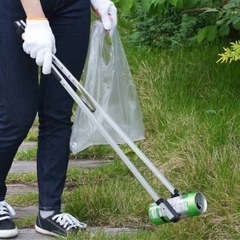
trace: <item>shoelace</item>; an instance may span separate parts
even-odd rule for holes
[[[65,213],[60,213],[62,214],[58,214],[52,217],[52,220],[56,221],[58,223],[64,228],[68,231],[72,229],[73,228],[79,228],[84,229],[88,226],[86,224],[77,220],[76,218],[69,214]]]
[[[10,219],[16,214],[14,210],[7,202],[3,201],[1,201],[0,204],[0,221],[8,219]]]

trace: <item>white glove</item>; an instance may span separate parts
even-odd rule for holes
[[[108,31],[109,31],[110,36],[112,35],[117,25],[117,9],[112,1],[108,0],[91,0],[91,4],[94,10],[99,14],[103,24],[104,29]]]
[[[56,54],[55,38],[52,32],[51,28],[47,19],[45,20],[28,20],[27,18],[26,23],[25,32],[23,36],[24,40],[23,46],[23,50],[28,54],[30,54],[31,58],[36,59],[36,62],[38,66],[42,66],[42,70],[43,74],[50,74],[51,72],[52,58],[52,54]]]

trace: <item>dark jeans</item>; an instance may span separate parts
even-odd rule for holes
[[[19,0],[2,0],[0,3],[0,201],[5,199],[7,189],[5,181],[15,155],[19,146],[25,138],[38,112],[39,119],[39,130],[37,164],[39,195],[39,208],[42,210],[60,210],[61,206],[61,197],[65,182],[68,163],[69,151],[69,142],[72,124],[71,120],[73,100],[70,96],[53,75],[40,76],[40,81],[38,78],[39,72],[34,60],[29,55],[25,54],[22,48],[22,40],[17,34],[13,23],[17,20],[26,18],[22,7]],[[89,38],[90,18],[90,0],[42,0],[43,9],[48,18],[56,39],[57,56],[76,78],[80,79],[86,56]]]

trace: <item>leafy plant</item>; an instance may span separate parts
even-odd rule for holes
[[[220,8],[210,8],[205,11],[205,13],[209,13],[213,14],[216,19],[215,23],[211,26],[207,26],[199,30],[198,37],[198,41],[200,44],[203,40],[207,39],[208,41],[212,41],[216,39],[218,37],[222,37],[231,35],[235,34],[239,35],[236,31],[240,31],[240,1],[238,0],[231,0],[226,4],[224,5]],[[229,37],[233,37],[235,36],[231,36]]]
[[[222,63],[227,62],[231,63],[232,61],[236,61],[240,60],[240,41],[235,41],[237,42],[231,42],[231,47],[228,48],[224,48],[224,52],[220,54],[219,53],[220,59],[217,61]]]
[[[115,0],[116,4],[126,13],[130,13],[139,17],[135,19],[139,24],[135,30],[135,39],[139,38],[140,43],[146,43],[151,42],[155,45],[168,45],[174,42],[178,44],[182,41],[184,44],[189,45],[189,37],[191,41],[197,39],[198,43],[205,41],[211,42],[219,38],[228,37],[232,40],[239,39],[240,21],[240,0],[224,0],[220,1],[214,0],[191,0],[193,1],[185,0]],[[169,15],[169,13],[174,12],[173,16]],[[158,43],[163,40],[164,44]],[[142,37],[147,38],[142,41]],[[187,22],[189,26],[185,26]]]
[[[183,13],[181,9],[175,7],[171,4],[167,3],[162,11],[161,16],[149,16],[139,7],[135,12],[130,14],[126,16],[128,19],[128,25],[131,21],[133,28],[132,33],[127,37],[129,41],[133,42],[138,45],[143,46],[150,46],[160,48],[166,48],[170,49],[182,47],[187,46],[191,46],[197,43],[196,36],[199,28],[205,26],[206,22],[210,22],[208,21],[209,16],[203,14],[195,13],[187,14],[189,13]]]
[[[163,12],[161,11],[166,9],[166,5],[170,4],[170,5],[180,9],[188,8],[192,8],[203,4],[210,3],[214,2],[215,1],[207,0],[190,0],[192,1],[186,0],[117,0],[115,1],[118,5],[118,6],[126,12],[133,11],[138,7],[140,7],[143,11],[143,12],[151,14],[157,14]]]

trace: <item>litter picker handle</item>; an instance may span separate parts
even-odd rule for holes
[[[24,32],[25,26],[25,22],[22,20],[18,20],[20,21],[15,21],[16,30],[18,35],[21,36]]]

